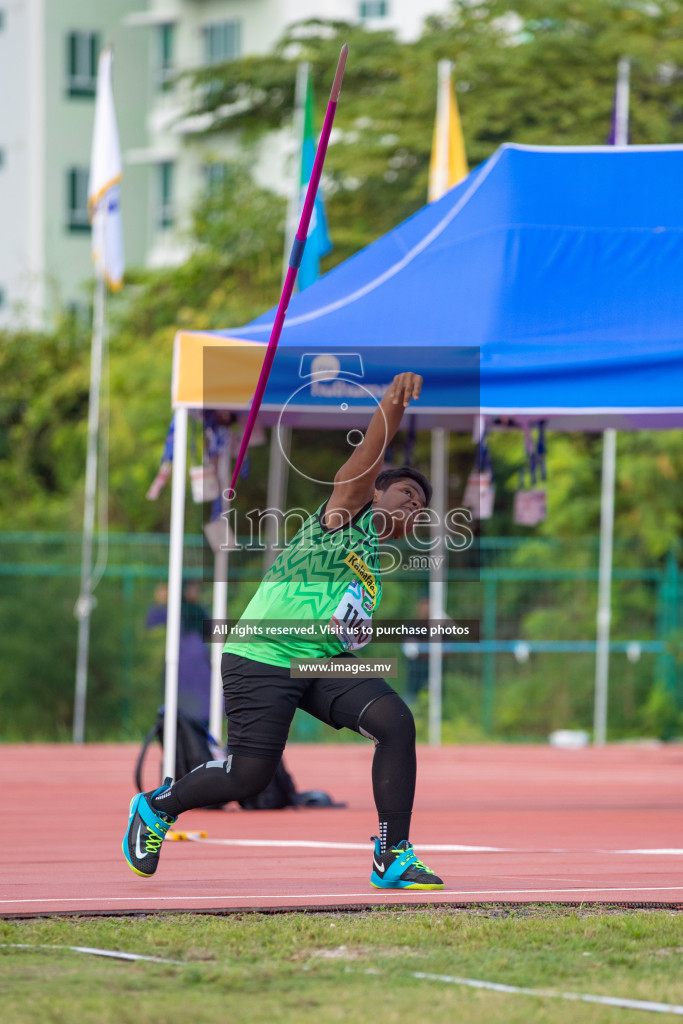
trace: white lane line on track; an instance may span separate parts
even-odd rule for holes
[[[373,849],[371,843],[350,843],[304,840],[235,839],[219,839],[203,838],[187,833],[187,840],[201,844],[209,844],[250,847],[301,848],[341,850],[353,851],[360,850],[367,852]],[[448,852],[515,852],[496,847],[455,845],[430,845],[420,844],[420,850]]]
[[[658,849],[654,848],[652,849],[633,849],[615,850],[611,851],[607,850],[603,851],[604,850],[595,851],[597,852],[640,855],[660,855],[683,856],[683,849],[667,848]]]
[[[451,844],[428,844],[418,843],[419,850],[430,852],[477,852],[531,854],[582,854],[586,853],[612,855],[660,855],[683,856],[683,849],[669,848],[613,849],[513,848]],[[257,839],[235,839],[203,838],[188,833],[187,840],[201,844],[234,846],[238,847],[303,848],[339,850],[362,850],[367,851],[373,847],[367,843],[349,843],[303,840]]]
[[[479,989],[485,989],[510,994],[519,994],[537,997],[594,1003],[621,1008],[662,1013],[683,1016],[683,1006],[652,1001],[637,1000],[619,997],[606,996],[529,988],[467,978],[418,972],[410,972],[411,977],[422,980],[436,981]],[[370,974],[380,974],[381,972],[370,969],[363,973]]]
[[[7,904],[19,905],[41,903],[121,903],[240,900],[267,900],[270,906],[274,900],[299,900],[332,899],[344,901],[350,898],[359,898],[367,900],[370,896],[378,897],[380,893],[387,897],[405,898],[414,897],[418,899],[471,896],[492,896],[535,895],[540,897],[584,893],[634,893],[657,892],[683,892],[683,886],[638,886],[634,887],[580,887],[568,889],[550,889],[541,887],[533,889],[457,890],[423,891],[399,890],[377,890],[357,893],[324,893],[272,894],[263,892],[248,894],[218,894],[203,896],[192,893],[174,896],[153,895],[138,897],[114,897],[110,896],[14,899],[0,899],[0,905]]]
[[[27,949],[51,949],[68,950],[87,954],[133,961],[145,961],[164,964],[180,965],[185,966],[186,962],[167,959],[151,956],[96,948],[64,945],[9,943],[0,943],[0,947]]]

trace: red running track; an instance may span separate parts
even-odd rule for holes
[[[479,746],[418,750],[418,793],[411,835],[419,855],[446,880],[443,893],[384,892],[370,886],[371,848],[368,839],[377,830],[370,783],[372,748],[370,744],[290,745],[285,759],[299,789],[322,789],[349,806],[345,809],[294,809],[249,813],[233,805],[223,811],[192,811],[182,817],[177,828],[207,831],[207,841],[165,842],[159,872],[150,880],[132,874],[120,849],[131,795],[136,745],[1,745],[0,768],[4,831],[0,857],[0,915],[8,917],[50,913],[119,913],[190,910],[217,911],[437,903],[530,902],[683,903],[681,784],[683,777],[683,746],[619,745],[568,752],[547,747]],[[156,784],[156,765],[151,765],[148,785]]]

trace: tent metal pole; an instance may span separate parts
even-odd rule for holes
[[[223,644],[213,642],[210,647],[211,673],[209,731],[219,744],[223,745],[224,718],[223,693],[221,667]],[[215,552],[214,559],[214,572],[212,614],[214,620],[227,618],[228,578],[228,548]],[[231,466],[229,443],[226,443],[219,456],[218,473],[222,495],[222,512],[227,512],[230,503],[226,501],[225,492],[230,482]]]
[[[444,531],[448,488],[447,431],[439,426],[431,430],[431,470],[433,522],[432,532],[435,543],[430,550],[429,611],[430,622],[445,618],[445,579],[447,560]],[[436,747],[441,746],[442,710],[442,684],[443,652],[441,642],[429,643],[428,663],[429,702],[428,725],[429,746]]]
[[[593,741],[596,746],[603,746],[606,741],[609,670],[609,648],[611,613],[611,593],[614,510],[614,492],[616,465],[616,430],[609,428],[603,432],[603,450],[598,600],[596,642],[596,661]],[[614,145],[624,147],[628,146],[629,118],[630,60],[622,57],[618,64],[614,119]]]
[[[223,647],[221,643],[211,643],[210,655],[211,665],[210,700],[209,731],[216,741],[222,745],[224,740],[224,712],[221,667]],[[217,620],[227,618],[227,592],[228,554],[227,550],[214,553],[214,574],[212,612],[212,619]]]
[[[105,322],[105,280],[101,273],[97,275],[94,296],[93,324],[86,465],[85,493],[82,544],[80,591],[75,611],[78,622],[77,658],[73,723],[73,743],[80,744],[84,742],[91,612],[94,604],[92,593],[92,558],[98,467],[98,446],[102,365]]]
[[[274,514],[266,516],[266,550],[264,556],[264,571],[268,570],[275,560],[277,553],[274,549],[275,545],[283,541],[280,532],[278,512],[283,512],[286,499],[289,465],[288,460],[291,444],[291,428],[283,425],[273,425],[271,435],[266,507],[267,514],[272,510]]]
[[[165,671],[165,705],[163,747],[163,776],[175,777],[175,769],[178,695],[178,679],[181,613],[186,473],[188,413],[187,408],[179,408],[175,413],[170,536]]]
[[[596,661],[594,719],[594,745],[603,746],[606,741],[609,664],[609,648],[610,630],[615,483],[616,455],[616,430],[610,428],[603,431],[603,447],[599,573],[596,643]]]

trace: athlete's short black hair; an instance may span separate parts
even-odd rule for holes
[[[375,487],[380,490],[385,491],[393,482],[403,479],[410,479],[419,484],[424,493],[427,507],[429,505],[432,495],[432,486],[426,477],[419,471],[409,466],[405,466],[388,469],[380,473],[375,482]]]

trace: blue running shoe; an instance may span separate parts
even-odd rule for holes
[[[373,857],[373,870],[371,876],[371,884],[376,887],[387,889],[437,890],[444,888],[444,883],[435,873],[418,859],[411,844],[405,840],[387,850],[385,854],[380,853],[380,839],[374,836],[375,847]]]
[[[173,779],[167,777],[161,787],[146,793],[139,793],[131,799],[128,827],[122,845],[124,855],[131,869],[136,873],[144,877],[151,877],[157,869],[161,845],[171,824],[178,818],[160,813],[153,808],[150,801],[157,795],[171,787]]]

